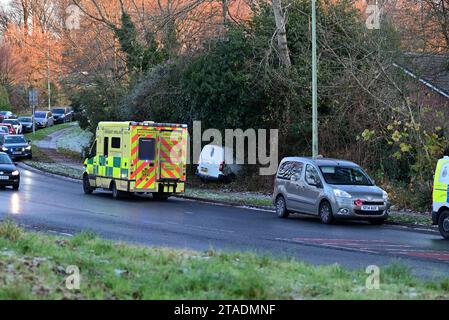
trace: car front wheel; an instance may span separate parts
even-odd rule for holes
[[[449,239],[449,211],[444,211],[440,214],[439,219],[439,230],[441,234],[445,239]]]
[[[334,221],[334,219],[331,206],[329,202],[327,201],[323,201],[320,206],[319,209],[319,217],[322,223],[327,224],[332,224]]]
[[[283,196],[278,196],[275,201],[276,213],[279,218],[288,218],[289,214],[289,213],[286,206],[286,202]]]

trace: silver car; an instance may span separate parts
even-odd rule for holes
[[[388,217],[391,205],[386,192],[377,186],[364,170],[355,163],[343,160],[316,158],[318,159],[296,157],[282,159],[276,176],[273,197],[277,215],[282,218],[287,218],[293,212],[313,215],[317,215],[323,223],[330,224],[336,219],[359,219],[366,220],[374,224],[383,224]]]

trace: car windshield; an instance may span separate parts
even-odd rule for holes
[[[4,154],[0,154],[0,164],[12,164],[12,162],[8,155]]]
[[[55,114],[64,114],[65,110],[63,109],[54,109],[51,111]]]
[[[35,112],[35,117],[38,118],[44,118],[46,117],[46,113],[42,112],[37,112],[36,114]]]
[[[26,141],[24,137],[22,136],[7,136],[5,142],[7,144],[11,144],[26,143]]]
[[[9,133],[9,129],[5,126],[0,126],[0,134],[1,132],[5,133]]]
[[[0,115],[5,115],[8,113],[6,111],[2,111],[1,110]]]
[[[18,124],[18,121],[16,120],[6,119],[2,122],[5,123],[9,123],[14,125]]]
[[[357,167],[328,166],[320,166],[320,169],[325,179],[328,184],[339,185],[353,185],[372,186],[373,184],[371,180],[365,172],[361,168]]]
[[[21,122],[32,122],[31,117],[22,117],[18,118],[18,121]]]

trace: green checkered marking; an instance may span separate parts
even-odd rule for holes
[[[106,167],[106,176],[111,176],[112,178],[113,174],[113,167]]]
[[[121,175],[125,175],[128,176],[128,169],[121,169]]]
[[[119,157],[114,157],[113,162],[113,166],[116,168],[121,168],[121,158]]]
[[[106,158],[104,156],[100,156],[99,159],[99,165],[101,166],[105,166],[106,164]]]

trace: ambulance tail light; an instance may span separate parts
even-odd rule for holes
[[[221,172],[224,172],[224,168],[225,164],[223,160],[223,163],[222,161],[219,167],[219,171]]]

